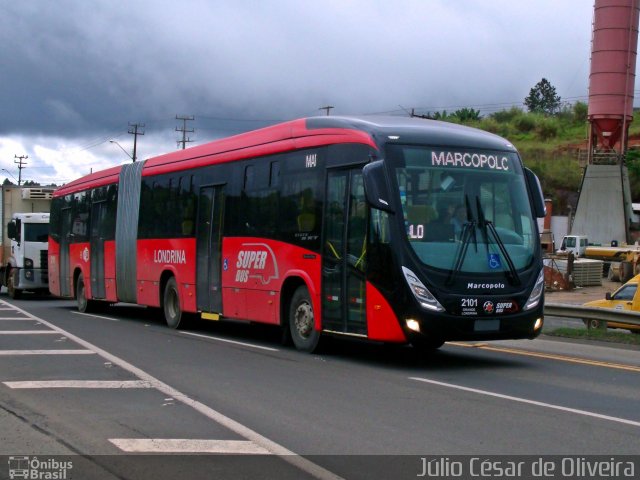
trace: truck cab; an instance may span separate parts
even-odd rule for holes
[[[49,213],[15,213],[7,226],[7,236],[10,240],[9,251],[5,253],[5,260],[0,268],[0,286],[6,286],[11,298],[19,298],[23,290],[48,292],[48,247]]]
[[[567,253],[573,253],[577,257],[584,257],[586,249],[588,245],[588,240],[587,236],[581,235],[568,235],[563,238],[562,243],[560,248],[560,252]]]

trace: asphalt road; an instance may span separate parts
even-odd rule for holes
[[[277,328],[221,322],[197,323],[182,332],[165,328],[159,311],[120,305],[94,315],[78,314],[73,303],[40,296],[16,302],[0,295],[0,476],[7,479],[23,458],[73,462],[66,478],[412,478],[421,474],[426,456],[470,456],[521,455],[533,456],[640,455],[640,350],[539,339],[532,341],[448,344],[430,356],[421,356],[409,347],[380,345],[329,338],[320,354],[308,355],[280,344]],[[60,464],[50,463],[38,468],[60,470]]]

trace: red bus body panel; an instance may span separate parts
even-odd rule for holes
[[[223,315],[232,318],[247,318],[261,322],[279,324],[281,317],[279,295],[287,278],[294,277],[301,277],[307,285],[312,300],[318,328],[321,315],[320,291],[321,257],[311,251],[279,241],[242,237],[223,238],[222,260]]]
[[[369,339],[390,342],[399,342],[403,343],[407,341],[406,337],[400,326],[399,321],[388,302],[376,288],[367,281],[366,286],[367,335]]]

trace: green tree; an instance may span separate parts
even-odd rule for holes
[[[464,107],[466,108],[456,110],[451,116],[457,118],[461,122],[479,121],[481,117],[480,112],[481,111],[470,108]]]
[[[557,95],[555,87],[553,87],[547,79],[543,78],[530,91],[529,95],[525,98],[524,102],[530,112],[542,113],[552,115],[559,110],[561,102],[561,97]]]

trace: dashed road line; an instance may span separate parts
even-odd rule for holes
[[[8,356],[31,355],[74,355],[93,354],[98,353],[89,349],[54,349],[52,350],[0,350],[0,356]]]
[[[633,426],[640,427],[640,422],[628,419],[620,418],[583,410],[532,400],[524,398],[518,397],[462,386],[419,377],[409,377],[410,380],[426,383],[459,390],[498,398],[537,406],[576,414],[609,421]]]
[[[78,315],[86,316],[96,318],[108,320],[110,321],[119,322],[120,320],[116,318],[91,314],[75,311],[72,310],[71,313]]]
[[[109,439],[109,441],[123,451],[130,453],[183,453],[238,454],[263,455],[270,455],[270,451],[250,441],[224,440],[179,439],[153,439],[144,438],[140,439]]]
[[[274,348],[257,345],[238,341],[207,335],[200,334],[189,332],[180,332],[181,334],[197,337],[218,341],[226,343],[234,344],[254,348],[269,351],[278,352],[279,350]]]
[[[126,389],[155,388],[150,382],[140,380],[120,381],[107,381],[85,380],[56,380],[52,381],[13,381],[1,382],[11,389],[35,389],[58,388],[101,389]]]
[[[15,331],[0,331],[0,335],[25,335],[48,334],[58,334],[58,332],[51,330],[23,330],[25,331],[17,330],[18,331],[13,330]]]

